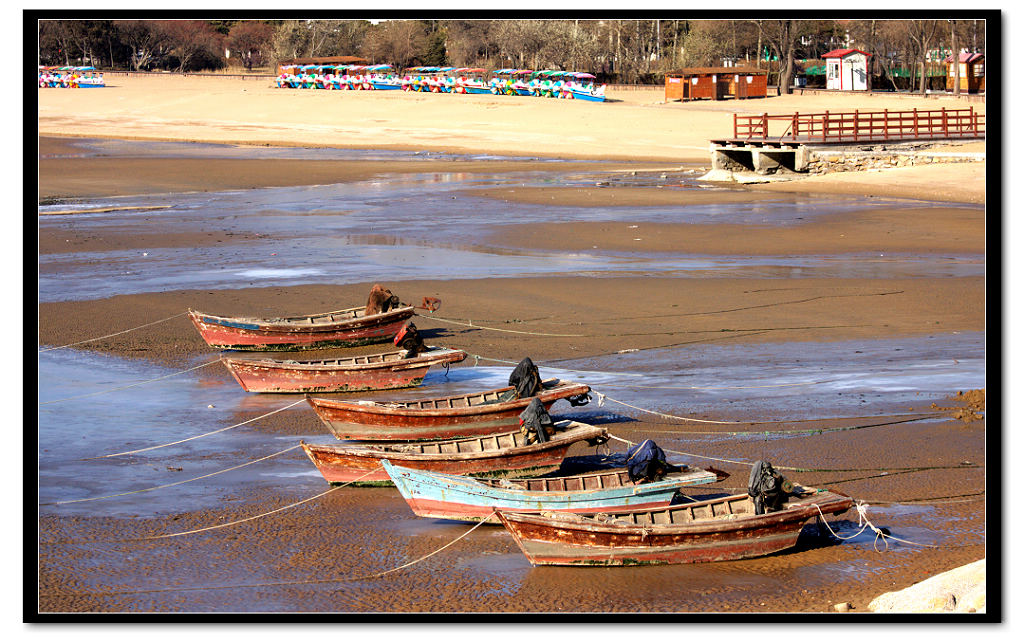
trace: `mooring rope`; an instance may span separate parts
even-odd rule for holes
[[[188,369],[159,377],[122,386],[111,388],[75,396],[59,399],[39,402],[38,405],[44,405],[83,398],[130,388],[165,379],[196,370],[219,362],[221,359],[216,359]]]
[[[700,390],[734,390],[795,387],[817,385],[830,382],[835,380],[817,380],[813,381],[782,384],[771,384],[751,386],[647,386],[628,383],[616,384],[603,383],[601,386],[647,389]],[[618,377],[645,377],[649,375],[641,373],[628,373],[612,371],[605,371],[585,370],[535,362],[538,367],[544,367],[573,373],[602,375]],[[516,365],[520,362],[504,359],[491,358],[476,354],[469,354],[474,360],[473,368],[477,366],[480,361],[488,361],[512,365]],[[748,422],[736,422],[740,423],[750,423]]]
[[[738,431],[734,430],[706,431],[690,431],[680,430],[662,431],[646,429],[647,432],[659,432],[664,434],[685,435],[727,435],[732,436],[749,435],[802,434],[811,435],[854,430],[921,421],[938,417],[944,414],[943,413],[917,413],[907,418],[876,423],[826,428],[816,428]],[[608,400],[636,410],[667,418],[690,422],[727,425],[753,425],[806,423],[833,420],[835,418],[823,419],[769,420],[740,421],[709,420],[661,413],[624,403],[592,390],[599,396],[598,406],[603,406],[603,401]],[[896,417],[903,417],[907,415],[896,415]]]
[[[258,588],[336,583],[358,581],[373,579],[410,567],[427,559],[446,549],[464,538],[481,526],[494,514],[494,511],[464,533],[437,549],[416,559],[385,571],[359,576],[342,577],[308,580],[282,581],[219,586],[167,587],[152,589],[135,589],[120,591],[106,591],[84,592],[68,594],[59,594],[52,597],[74,597],[86,595],[123,595],[149,593],[163,593],[185,591],[221,590],[245,588]],[[330,489],[335,491],[341,487]]]
[[[535,362],[538,367],[542,367],[551,368],[568,372],[587,374],[610,375],[618,377],[643,377],[647,375],[639,373],[624,373],[604,371],[581,370],[548,365],[543,363]],[[468,355],[474,358],[474,362],[473,367],[477,367],[480,361],[490,361],[512,365],[516,365],[520,362],[504,359],[490,358],[474,354]]]
[[[43,506],[50,505],[58,505],[94,501],[162,489],[179,485],[211,477],[235,470],[261,462],[283,454],[300,447],[300,444],[258,459],[225,469],[196,477],[167,484],[141,489],[97,497],[51,502],[39,503]]]
[[[145,324],[132,328],[114,333],[65,345],[52,347],[39,350],[39,353],[70,347],[104,339],[116,336],[137,330],[146,327],[167,321],[187,314],[187,312],[182,312],[163,319]]]
[[[163,535],[130,539],[121,541],[144,541],[169,538],[213,530],[239,524],[261,518],[308,502],[324,496],[358,482],[381,469],[380,465],[370,470],[358,478],[352,480],[341,485],[330,488],[326,491],[313,496],[273,510],[257,515],[222,524],[196,529]]]
[[[229,426],[205,433],[176,441],[134,450],[80,459],[83,461],[113,457],[138,453],[183,443],[203,437],[219,433],[248,424],[253,422],[273,415],[305,402],[305,398],[262,415]]]
[[[658,412],[641,408],[612,398],[594,390],[598,397],[598,406],[603,407],[605,400],[611,401],[618,404],[640,411],[663,417],[699,423],[720,424],[727,425],[746,424],[749,422],[709,420],[689,417],[685,417]]]
[[[819,380],[803,382],[746,386],[649,386],[626,383],[607,383],[602,386],[636,389],[688,390],[736,390],[780,388],[798,387],[816,385],[833,382],[836,379],[827,379],[825,380]],[[602,374],[613,374],[618,375],[618,373],[606,372]]]
[[[466,323],[442,318],[431,315],[422,318],[433,319],[446,323],[449,323],[477,329],[482,329],[500,332],[529,335],[537,336],[560,337],[574,337],[578,338],[588,336],[583,334],[564,334],[546,333],[523,331],[490,327],[473,324],[472,321]]]
[[[783,470],[794,472],[876,472],[890,471],[911,472],[933,470],[983,468],[983,466],[974,464],[970,465],[955,465],[875,468],[806,468],[772,465],[777,470]],[[665,451],[691,457],[752,467],[754,463],[713,457],[664,448],[661,449]],[[637,443],[608,433],[609,439],[613,439],[629,445]]]
[[[852,539],[856,537],[869,528],[875,533],[875,539],[873,545],[875,552],[879,552],[877,545],[878,540],[880,537],[885,545],[885,550],[888,550],[888,539],[912,545],[925,547],[938,548],[938,546],[930,544],[923,544],[896,537],[886,533],[872,524],[867,517],[866,511],[869,506],[861,501],[855,504],[858,514],[858,522],[859,530],[855,533],[847,537],[842,537],[835,532],[828,523],[823,514],[820,508],[817,504],[811,504],[817,509],[820,516],[820,522],[824,523],[833,536],[844,541]]]

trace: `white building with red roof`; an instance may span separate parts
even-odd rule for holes
[[[869,58],[872,54],[856,49],[849,48],[847,49],[836,49],[826,53],[821,57],[825,60],[826,72],[826,88],[831,89],[851,91],[865,91],[870,89],[868,69]]]

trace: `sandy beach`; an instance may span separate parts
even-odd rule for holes
[[[424,295],[443,299],[441,310],[414,318],[427,340],[514,362],[526,354],[544,366],[597,364],[638,354],[637,371],[655,375],[662,366],[641,356],[677,350],[683,372],[706,350],[766,350],[766,369],[794,366],[793,346],[840,347],[852,361],[866,344],[882,346],[878,364],[899,359],[903,343],[938,341],[945,346],[986,331],[986,279],[974,266],[986,251],[985,163],[956,163],[814,177],[785,183],[706,191],[686,182],[709,166],[708,140],[731,132],[732,113],[954,107],[952,100],[867,96],[788,96],[740,102],[664,103],[660,90],[610,91],[608,104],[494,97],[279,90],[266,79],[110,76],[103,91],[39,90],[39,195],[41,212],[37,247],[46,279],[131,263],[144,252],[270,253],[267,240],[289,241],[289,231],[236,227],[233,214],[199,225],[169,225],[161,214],[177,207],[175,197],[275,188],[341,185],[359,191],[383,176],[405,190],[426,172],[467,182],[444,198],[472,200],[488,220],[446,246],[426,237],[418,243],[499,258],[593,255],[607,262],[648,261],[610,272],[391,278],[384,260],[379,278],[355,282],[181,287],[169,285],[96,297],[54,296],[38,303],[39,346],[78,345],[75,352],[148,368],[184,369],[216,356],[182,314],[190,308],[226,315],[281,316],[360,305],[375,280],[414,304]],[[121,542],[256,515],[289,503],[270,482],[234,478],[219,503],[128,500],[108,517],[40,506],[39,613],[237,611],[252,610],[366,613],[409,612],[831,612],[842,601],[863,612],[875,597],[986,557],[986,421],[959,412],[979,399],[956,394],[972,387],[952,383],[942,393],[878,413],[855,412],[839,396],[815,415],[829,420],[788,423],[784,409],[746,404],[740,391],[699,418],[734,421],[755,433],[767,407],[775,428],[869,426],[802,439],[727,439],[721,426],[718,456],[750,462],[766,455],[805,468],[800,483],[833,487],[883,508],[877,519],[898,521],[912,537],[942,544],[875,553],[870,540],[836,546],[814,537],[790,554],[685,568],[614,569],[597,582],[594,569],[528,569],[510,539],[483,528],[460,542],[456,561],[438,557],[403,574],[329,589],[299,582],[331,568],[338,577],[373,572],[431,552],[465,531],[465,525],[414,519],[393,489],[348,489],[229,533],[174,541]],[[651,437],[687,452],[713,446],[689,434],[704,426],[627,411],[608,419],[609,429],[633,441]],[[255,150],[252,157],[228,158],[198,150],[185,154],[97,153],[77,143],[95,139],[232,144]],[[277,415],[212,460],[256,457],[245,446],[318,432],[304,406]],[[820,271],[763,267],[726,273],[660,271],[649,266],[681,255],[736,262],[794,256]],[[414,151],[398,161],[260,158],[257,149],[281,146]],[[324,228],[321,241],[421,247],[384,225],[367,233]],[[295,585],[214,591],[136,593],[137,585],[176,587],[229,582],[241,587],[268,577],[297,580]],[[518,221],[504,212],[533,212],[542,206],[610,210],[596,219]],[[155,208],[120,220],[113,209],[102,222],[67,212],[138,202]],[[157,483],[178,464],[152,455],[137,459]],[[749,467],[718,462],[731,476],[720,488],[742,493]],[[665,396],[662,413],[690,415],[692,393]],[[782,224],[739,218],[745,209],[793,212]],[[302,219],[315,230],[319,220],[344,221],[349,212],[325,208]],[[123,474],[126,464],[96,463],[90,490],[104,474]],[[259,416],[273,406],[263,404],[231,412],[230,423]],[[235,385],[223,373],[199,378],[213,392]],[[205,407],[183,410],[182,422],[206,426]],[[885,426],[913,413],[936,414],[932,421]],[[697,222],[649,212],[712,212]],[[391,346],[383,344],[328,354],[373,353]],[[238,215],[258,219],[264,212],[255,206]],[[932,537],[933,523],[957,525]],[[976,141],[952,149],[983,152]],[[842,274],[842,260],[863,269]],[[123,327],[137,331],[95,340]],[[909,272],[891,271],[911,256]],[[842,208],[820,211],[830,197]],[[857,529],[852,511],[842,525]],[[380,555],[359,555],[372,545]]]

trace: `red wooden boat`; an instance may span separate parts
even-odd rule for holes
[[[735,560],[771,554],[794,546],[804,523],[820,514],[840,514],[854,505],[851,498],[831,491],[810,489],[795,486],[796,494],[777,511],[757,515],[750,497],[744,494],[672,506],[662,509],[618,512],[585,516],[573,513],[547,513],[533,514],[498,511],[498,516],[533,565],[596,565],[617,566],[647,564],[668,564]]]
[[[308,316],[275,318],[223,317],[190,310],[187,314],[210,347],[225,350],[275,351],[357,346],[390,341],[405,322],[413,316],[415,308],[411,305],[376,314],[366,315],[364,306]]]
[[[533,397],[515,399],[512,386],[482,392],[446,397],[397,402],[351,401],[310,397],[306,399],[331,432],[339,439],[382,441],[439,440],[490,434],[516,429],[519,424],[519,416]],[[585,394],[590,390],[588,385],[554,379],[541,381],[542,390],[536,395],[548,411],[557,400]]]
[[[595,444],[607,441],[606,429],[571,421],[555,422],[556,432],[545,442],[528,444],[526,437],[519,431],[500,433],[482,437],[453,440],[387,444],[375,443],[362,443],[327,445],[301,444],[307,455],[329,483],[355,482],[359,484],[394,485],[380,461],[384,458],[395,464],[409,468],[455,474],[470,474],[495,477],[540,475],[558,469],[570,446],[581,441],[588,441]]]
[[[432,347],[413,358],[404,358],[405,350],[391,352],[342,358],[318,360],[303,360],[243,359],[222,356],[221,360],[243,388],[249,392],[268,393],[351,392],[413,387],[419,385],[432,365],[444,365],[465,360],[467,353],[460,350]]]

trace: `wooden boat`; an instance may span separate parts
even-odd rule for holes
[[[575,88],[570,89],[570,95],[572,98],[586,101],[599,102],[605,102],[606,99],[604,94],[597,91],[587,91]]]
[[[819,514],[840,514],[854,505],[851,498],[834,492],[797,487],[798,495],[785,502],[780,510],[756,516],[751,498],[744,494],[650,510],[635,510],[586,516],[570,513],[545,513],[535,514],[498,511],[498,516],[533,565],[600,565],[613,566],[707,562],[741,559],[771,554],[794,546],[804,523]]]
[[[391,479],[380,463],[383,458],[403,467],[454,474],[476,474],[495,477],[539,475],[556,470],[571,445],[583,441],[602,442],[607,439],[606,429],[571,421],[562,421],[555,424],[557,431],[545,442],[528,444],[525,436],[517,430],[480,437],[454,440],[386,444],[378,443],[359,443],[332,445],[314,445],[301,442],[307,455],[329,483],[355,482],[359,484],[392,485]]]
[[[567,476],[514,479],[496,479],[454,475],[408,468],[383,460],[382,465],[415,514],[422,517],[467,521],[485,521],[499,525],[494,509],[519,512],[562,511],[588,513],[668,507],[681,487],[713,483],[723,478],[715,472],[681,466],[681,471],[671,473],[658,482],[632,483],[625,468],[608,469]]]
[[[223,317],[190,310],[187,314],[209,346],[219,349],[265,351],[311,349],[331,347],[349,347],[389,341],[414,313],[414,306],[405,306],[377,314],[365,315],[365,307],[360,307],[306,316],[277,318]]]
[[[384,353],[323,360],[303,360],[243,359],[222,356],[221,360],[241,386],[248,392],[268,393],[350,392],[404,388],[418,386],[432,365],[444,365],[465,360],[467,353],[460,350],[432,347],[413,358],[404,358],[405,350]]]
[[[308,397],[307,401],[336,438],[379,441],[396,440],[404,441],[430,439],[434,440],[485,435],[511,430],[519,426],[518,417],[533,398],[514,399],[514,387],[509,386],[477,393],[400,402],[350,401]],[[588,393],[590,389],[588,385],[554,379],[541,381],[542,390],[536,395],[548,411],[557,400]]]

